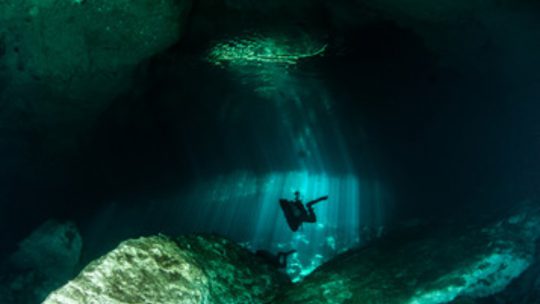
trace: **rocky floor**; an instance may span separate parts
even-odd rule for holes
[[[279,271],[250,252],[231,241],[217,236],[183,236],[175,239],[160,235],[125,241],[112,251],[89,265],[74,279],[61,288],[51,293],[44,303],[283,303],[402,303],[415,304],[470,303],[496,297],[503,299],[507,287],[518,288],[517,284],[535,270],[535,241],[540,235],[540,209],[530,204],[525,204],[507,217],[493,218],[483,225],[459,223],[397,231],[366,247],[352,250],[336,257],[316,270],[303,281],[294,285]],[[534,303],[525,301],[515,303]]]

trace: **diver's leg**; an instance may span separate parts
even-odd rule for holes
[[[283,253],[281,252],[277,254],[278,268],[285,268],[286,266],[286,255]]]
[[[304,222],[315,223],[316,221],[316,216],[312,207],[311,206],[307,206],[307,213],[305,217]]]
[[[287,266],[287,260],[290,255],[296,252],[296,250],[291,250],[287,252],[279,252],[277,255],[281,268],[286,268]]]
[[[298,251],[294,249],[292,250],[291,250],[287,252],[284,253],[284,262],[286,266],[287,264],[287,260],[289,256],[297,252]]]
[[[284,253],[286,254],[283,254],[283,257],[281,266],[282,268],[286,268],[287,266],[287,262],[288,254]]]
[[[325,196],[321,197],[312,201],[309,202],[305,205],[309,208],[315,204],[317,203],[328,199],[328,196]]]

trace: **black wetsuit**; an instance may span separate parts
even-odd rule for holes
[[[328,195],[309,202],[305,206],[299,198],[299,195],[297,195],[294,201],[290,201],[283,199],[280,200],[280,204],[283,210],[288,224],[292,231],[297,231],[301,225],[301,224],[305,222],[310,223],[315,223],[317,219],[314,211],[312,206],[315,204],[328,198]]]

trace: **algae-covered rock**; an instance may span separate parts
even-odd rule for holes
[[[534,260],[533,264],[507,287],[504,291],[493,296],[482,300],[479,304],[489,304],[493,303],[502,304],[529,303],[540,303],[540,241],[537,241]]]
[[[239,246],[225,239],[213,236],[190,236],[173,239],[163,236],[154,236],[125,241],[114,250],[90,264],[73,280],[50,295],[44,302],[48,304],[85,303],[221,303],[268,303],[275,294],[275,290],[289,281],[276,270],[267,265],[260,264],[251,253]]]
[[[534,251],[534,242],[540,235],[540,209],[528,206],[513,216],[486,226],[462,225],[453,224],[448,227],[429,230],[411,235],[400,234],[386,239],[370,247],[349,252],[322,266],[298,285],[282,294],[274,303],[342,303],[429,304],[448,303],[460,297],[462,301],[484,297],[502,291],[512,280],[520,275],[531,264]]]
[[[473,299],[469,298],[458,298],[449,303],[452,304],[476,304],[476,303]]]

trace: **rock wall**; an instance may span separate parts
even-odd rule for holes
[[[190,0],[129,1],[83,0],[23,0],[19,1],[0,1],[0,114],[0,136],[8,142],[6,146],[31,146],[30,151],[22,151],[26,155],[32,155],[33,151],[44,149],[40,154],[51,155],[60,159],[75,152],[83,138],[87,136],[101,114],[119,94],[130,89],[134,71],[142,62],[166,49],[179,41],[191,4]],[[0,153],[17,154],[0,144]]]
[[[18,250],[11,255],[8,260],[1,265],[4,271],[0,271],[0,303],[39,303],[53,290],[61,286],[76,273],[82,249],[82,240],[77,227],[71,222],[60,222],[53,220],[49,220],[36,229],[33,233],[19,243]]]

